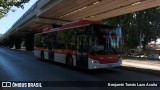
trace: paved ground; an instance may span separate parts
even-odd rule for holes
[[[42,61],[38,60],[31,52],[27,52],[23,51],[0,48],[0,81],[160,81],[160,76],[148,73],[145,73],[134,70],[125,69],[121,68],[117,68],[105,69],[91,71],[74,68],[67,67],[64,65],[54,63],[50,62]],[[153,87],[155,88],[147,87],[133,87],[129,88],[125,87],[126,88],[122,88],[116,87],[118,88],[112,88],[88,87],[75,87],[70,88],[58,87],[56,88],[9,88],[3,88],[3,90],[50,90],[89,90],[87,89],[96,90],[104,90],[109,89],[113,90],[117,89],[122,90],[160,90],[160,87]]]
[[[125,67],[129,67],[134,69],[141,70],[142,72],[142,70],[146,72],[150,72],[151,73],[160,75],[160,60],[148,59],[144,58],[138,59],[140,58],[133,58],[135,59],[131,58],[133,59],[124,59],[123,62],[123,66]]]

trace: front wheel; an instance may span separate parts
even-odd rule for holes
[[[42,57],[39,59],[44,60],[44,51],[41,51],[40,57]]]
[[[73,60],[72,56],[67,56],[66,59],[66,64],[69,66],[73,66]]]

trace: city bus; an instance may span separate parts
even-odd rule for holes
[[[96,21],[82,20],[71,22],[64,24],[58,28],[54,28],[46,29],[42,32],[37,34],[35,34],[34,41],[35,46],[34,55],[38,57],[42,60],[51,60],[55,62],[62,63],[70,66],[74,66],[87,69],[91,69],[108,68],[112,67],[121,66],[122,64],[122,54],[121,56],[122,46],[121,44],[122,40],[122,34],[121,27],[119,26],[112,26],[106,25]]]

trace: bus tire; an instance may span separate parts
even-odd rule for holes
[[[66,64],[69,66],[73,66],[73,59],[71,55],[67,55],[66,58]]]
[[[44,60],[44,51],[41,51],[40,58],[40,60]]]

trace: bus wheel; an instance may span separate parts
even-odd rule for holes
[[[39,59],[44,60],[44,51],[41,51],[41,55],[40,56],[41,58]]]
[[[67,56],[66,59],[66,64],[69,66],[73,66],[73,60],[72,56]]]

